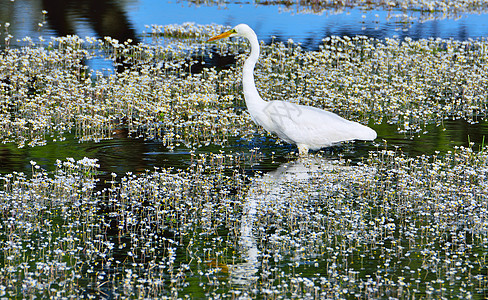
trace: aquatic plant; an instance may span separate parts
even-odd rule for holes
[[[177,33],[188,38],[163,45],[133,44],[108,38],[103,39],[71,37],[55,38],[43,45],[33,44],[26,40],[26,47],[2,51],[0,79],[0,141],[17,143],[19,147],[41,145],[50,140],[63,140],[63,132],[74,131],[81,141],[109,139],[118,126],[128,127],[132,135],[160,139],[171,148],[178,144],[186,144],[190,149],[212,143],[220,143],[232,136],[250,137],[256,132],[266,134],[253,124],[245,110],[240,85],[240,66],[245,55],[241,51],[243,41],[237,40],[210,46],[202,44],[202,35],[220,30],[220,26],[196,26],[185,24]],[[408,38],[379,40],[363,37],[333,37],[325,38],[319,51],[306,51],[292,41],[262,45],[262,57],[256,69],[257,86],[263,96],[269,100],[286,98],[299,103],[328,109],[344,117],[365,123],[388,123],[397,125],[399,131],[412,135],[422,133],[426,124],[441,124],[445,118],[460,118],[475,122],[486,115],[486,69],[487,43],[485,39],[462,41],[431,39],[415,41]],[[90,70],[85,63],[103,56],[117,66],[123,67],[121,72]],[[238,57],[237,65],[221,69],[214,68],[215,60],[225,57]],[[173,25],[166,32],[177,32]],[[200,132],[197,136],[187,133]]]
[[[488,238],[486,178],[488,170],[487,152],[474,152],[468,148],[458,148],[446,155],[412,157],[390,150],[377,150],[357,166],[344,160],[332,161],[318,157],[289,162],[272,173],[252,178],[238,171],[241,161],[228,154],[199,154],[194,156],[194,163],[186,170],[157,169],[140,174],[127,174],[119,180],[114,173],[103,189],[96,189],[97,160],[90,159],[58,161],[55,173],[50,175],[32,162],[33,174],[12,173],[1,177],[1,213],[2,256],[0,290],[4,296],[68,297],[159,298],[260,296],[265,297],[334,298],[361,297],[378,298],[392,296],[399,298],[482,297],[487,292],[486,261]]]
[[[395,148],[378,149],[354,162],[343,159],[331,160],[315,157],[288,162],[269,174],[261,175],[251,167],[263,157],[256,148],[237,153],[224,148],[232,137],[250,138],[267,134],[254,125],[245,111],[240,86],[240,66],[245,56],[240,39],[211,46],[201,44],[201,37],[212,29],[186,25],[182,41],[173,40],[164,45],[133,44],[116,40],[72,37],[57,38],[40,45],[26,39],[24,48],[3,50],[0,61],[0,139],[5,143],[34,146],[63,140],[67,132],[74,132],[80,141],[109,139],[122,127],[135,137],[160,140],[170,149],[184,145],[189,153],[188,166],[122,174],[103,174],[96,158],[58,160],[52,173],[42,169],[38,160],[30,163],[31,173],[14,172],[0,176],[0,296],[24,298],[219,298],[352,298],[484,298],[487,294],[486,256],[488,247],[487,192],[488,150],[459,147],[442,154],[410,156]],[[486,40],[377,40],[364,37],[328,37],[318,51],[306,51],[292,41],[262,45],[263,55],[256,72],[257,87],[269,99],[291,98],[300,103],[326,108],[356,121],[374,125],[386,121],[407,135],[423,134],[426,125],[439,124],[447,118],[459,118],[474,122],[486,116]],[[90,70],[85,62],[103,56],[124,70]],[[226,57],[237,57],[237,64],[216,69],[211,62]],[[204,151],[206,146],[220,146],[209,151]],[[195,65],[206,65],[195,73]]]

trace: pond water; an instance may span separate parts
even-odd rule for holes
[[[10,42],[28,36],[35,38],[76,34],[82,37],[89,36],[101,37],[110,36],[123,41],[129,38],[136,41],[144,41],[144,35],[151,31],[147,26],[153,25],[181,24],[185,22],[193,22],[199,24],[220,24],[230,26],[245,22],[254,28],[260,39],[268,42],[273,38],[285,41],[292,39],[303,44],[305,48],[313,49],[326,37],[331,35],[348,36],[364,35],[381,39],[396,36],[401,38],[407,36],[415,39],[435,37],[463,40],[488,36],[488,8],[484,5],[476,5],[446,9],[441,7],[435,7],[431,10],[426,8],[428,1],[410,2],[411,9],[389,8],[382,7],[382,1],[371,1],[366,5],[360,1],[352,1],[350,6],[328,5],[305,1],[303,5],[283,1],[284,5],[277,1],[264,2],[258,1],[210,1],[200,2],[143,0],[139,1],[32,1],[3,1],[0,5],[0,24],[10,23],[9,33],[16,38]]]
[[[10,173],[15,171],[30,172],[32,168],[30,162],[33,158],[43,169],[54,171],[56,160],[61,158],[70,157],[78,159],[85,157],[98,158],[102,174],[108,175],[114,173],[122,176],[129,172],[143,173],[156,167],[188,168],[192,150],[182,145],[173,149],[166,147],[161,140],[151,140],[129,137],[126,130],[121,129],[112,139],[95,142],[79,142],[78,138],[69,134],[64,142],[48,142],[45,146],[18,148],[16,144],[0,144],[1,173]],[[488,122],[483,122],[471,124],[463,120],[446,120],[442,127],[431,125],[427,127],[428,133],[415,135],[409,135],[398,133],[395,126],[386,124],[378,126],[372,126],[378,133],[378,140],[374,143],[357,142],[322,150],[323,154],[332,159],[346,158],[356,161],[366,156],[369,151],[390,147],[396,147],[405,153],[412,156],[423,155],[432,155],[437,151],[444,153],[452,149],[456,146],[470,146],[474,149],[480,149],[484,143],[484,139],[488,134]],[[198,149],[196,153],[218,152],[231,153],[244,153],[256,148],[265,156],[261,159],[254,164],[246,166],[252,172],[257,171],[268,172],[274,170],[282,163],[288,161],[288,154],[297,151],[294,146],[284,143],[278,145],[273,137],[257,137],[251,140],[235,138],[231,138],[225,145],[212,145]]]
[[[56,298],[76,297],[110,299],[249,298],[349,299],[354,298],[465,298],[482,299],[488,297],[488,166],[486,104],[488,97],[488,13],[483,1],[449,7],[424,1],[396,1],[397,7],[385,7],[382,1],[351,1],[346,5],[324,5],[320,2],[163,1],[13,1],[0,2],[2,57],[0,64],[0,208],[0,298]],[[241,41],[203,44],[209,36],[241,21],[250,24],[264,42],[256,74],[258,90],[269,99],[288,97],[305,104],[324,107],[374,128],[378,134],[376,141],[346,143],[315,152],[307,158],[297,158],[297,147],[279,141],[252,123],[245,110],[240,83],[240,71],[246,44]],[[188,22],[213,25],[161,26]],[[199,66],[193,74],[186,72],[189,66]],[[82,36],[53,39],[72,34]]]

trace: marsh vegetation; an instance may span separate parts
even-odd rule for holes
[[[255,125],[246,111],[240,85],[241,69],[247,47],[240,39],[209,45],[203,40],[227,29],[223,26],[186,24],[179,26],[152,26],[154,43],[133,44],[109,38],[100,39],[71,36],[42,41],[25,38],[23,48],[7,48],[0,53],[0,141],[12,148],[41,148],[68,140],[85,144],[115,139],[123,130],[130,139],[155,141],[169,152],[185,151],[185,163],[178,166],[109,174],[100,169],[98,157],[60,157],[48,169],[33,159],[28,169],[1,174],[0,195],[0,296],[16,298],[252,298],[463,298],[483,299],[488,294],[487,261],[488,248],[487,191],[488,153],[482,142],[437,149],[423,155],[405,153],[401,146],[383,140],[389,130],[407,139],[421,139],[432,130],[444,130],[446,121],[461,120],[467,124],[484,124],[486,118],[488,41],[484,39],[463,41],[436,39],[376,39],[364,37],[328,37],[316,51],[305,50],[293,41],[262,44],[262,56],[256,68],[256,85],[267,100],[287,98],[298,103],[320,107],[375,128],[379,134],[377,142],[351,144],[351,148],[367,148],[362,156],[347,157],[320,152],[300,160],[288,148]],[[87,62],[107,58],[121,70],[90,70]],[[262,173],[252,167],[264,160],[276,161],[272,172]],[[237,63],[216,67],[216,60],[229,60]],[[236,152],[236,143],[245,146]]]

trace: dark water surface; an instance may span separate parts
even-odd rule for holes
[[[359,7],[329,6],[272,5],[273,2],[233,1],[205,2],[209,4],[196,4],[191,1],[166,1],[149,0],[133,1],[85,0],[79,1],[39,0],[37,1],[0,1],[0,20],[2,37],[6,37],[7,32],[14,37],[9,43],[16,44],[16,40],[28,36],[33,38],[71,35],[103,37],[110,36],[121,41],[131,39],[136,42],[145,41],[144,35],[149,32],[151,25],[181,24],[185,22],[193,22],[199,24],[209,24],[214,23],[232,26],[241,23],[246,23],[254,28],[260,39],[267,41],[274,39],[285,41],[292,39],[309,49],[314,48],[326,37],[332,35],[347,36],[364,35],[377,38],[394,37],[410,37],[414,39],[436,37],[463,40],[488,36],[488,20],[487,7],[469,8],[462,10],[451,8],[446,12],[440,10],[426,11],[418,8],[401,10],[397,9],[386,9],[380,6]],[[5,28],[5,23],[9,23],[9,27]]]
[[[43,168],[49,171],[53,171],[57,159],[63,160],[69,156],[77,160],[87,157],[99,159],[100,169],[103,178],[113,173],[123,176],[128,172],[136,173],[143,173],[156,167],[185,169],[191,165],[192,155],[209,152],[248,155],[254,149],[263,155],[254,163],[250,163],[245,167],[251,172],[259,171],[266,172],[274,170],[282,163],[294,156],[297,150],[294,145],[279,143],[272,136],[260,137],[250,140],[231,138],[226,146],[204,146],[193,151],[182,145],[171,150],[165,147],[161,141],[130,137],[125,130],[121,130],[113,139],[96,142],[78,142],[77,138],[69,134],[64,142],[49,142],[44,146],[19,148],[14,144],[0,144],[0,173],[10,173],[14,171],[30,172],[32,167],[29,161],[34,160]],[[457,146],[472,147],[475,151],[485,144],[484,138],[488,135],[488,122],[482,122],[471,124],[463,120],[446,120],[442,126],[428,125],[424,134],[409,135],[397,133],[397,126],[387,124],[372,126],[378,132],[378,138],[373,142],[362,142],[348,143],[324,149],[320,151],[322,155],[333,160],[343,158],[356,162],[368,156],[368,152],[380,149],[399,150],[410,156],[424,155],[432,155],[437,152],[444,153],[453,149]]]

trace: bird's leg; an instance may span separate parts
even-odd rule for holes
[[[299,155],[302,157],[307,156],[309,148],[308,149],[307,145],[301,144],[297,144],[298,149],[299,151]]]

